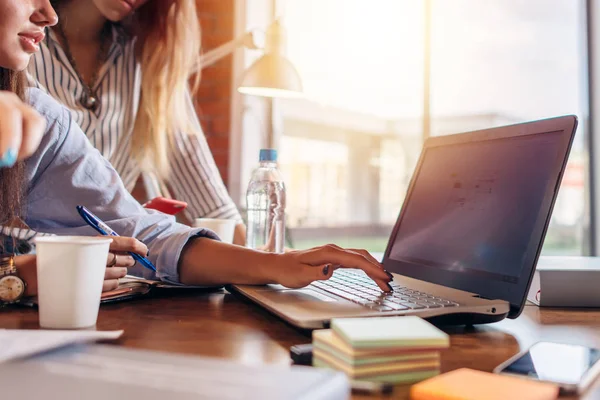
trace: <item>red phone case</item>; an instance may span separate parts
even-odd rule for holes
[[[156,197],[145,203],[143,207],[156,210],[170,215],[175,215],[180,212],[184,210],[187,206],[186,202],[170,199],[162,197]]]

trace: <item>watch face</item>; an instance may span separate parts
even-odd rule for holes
[[[10,275],[0,278],[0,301],[9,302],[14,302],[18,300],[23,296],[25,289],[25,285],[22,279],[17,276],[13,275]]]

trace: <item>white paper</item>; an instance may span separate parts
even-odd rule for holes
[[[123,330],[115,331],[90,331],[46,330],[24,330],[0,329],[0,363],[15,359],[33,355],[60,347],[77,343],[94,342],[100,340],[113,340],[118,338],[123,334]]]

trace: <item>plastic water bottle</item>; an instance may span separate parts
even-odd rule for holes
[[[285,187],[281,173],[277,167],[277,151],[272,149],[261,149],[259,156],[259,166],[254,172],[248,187],[246,196],[247,202],[247,216],[248,220],[246,241],[247,247],[268,252],[283,253],[285,240],[285,214],[286,198]]]

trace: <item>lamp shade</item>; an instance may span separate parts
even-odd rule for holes
[[[291,62],[285,57],[286,49],[286,33],[284,28],[280,22],[276,19],[269,27],[266,32],[264,55],[257,60],[247,69],[243,75],[239,86],[238,91],[245,94],[268,97],[289,98],[297,98],[303,96],[303,86],[298,72]]]
[[[239,86],[238,91],[245,94],[269,97],[288,98],[297,98],[303,96],[303,86],[298,72],[289,60],[279,53],[267,53],[261,57],[248,68],[243,75]]]

